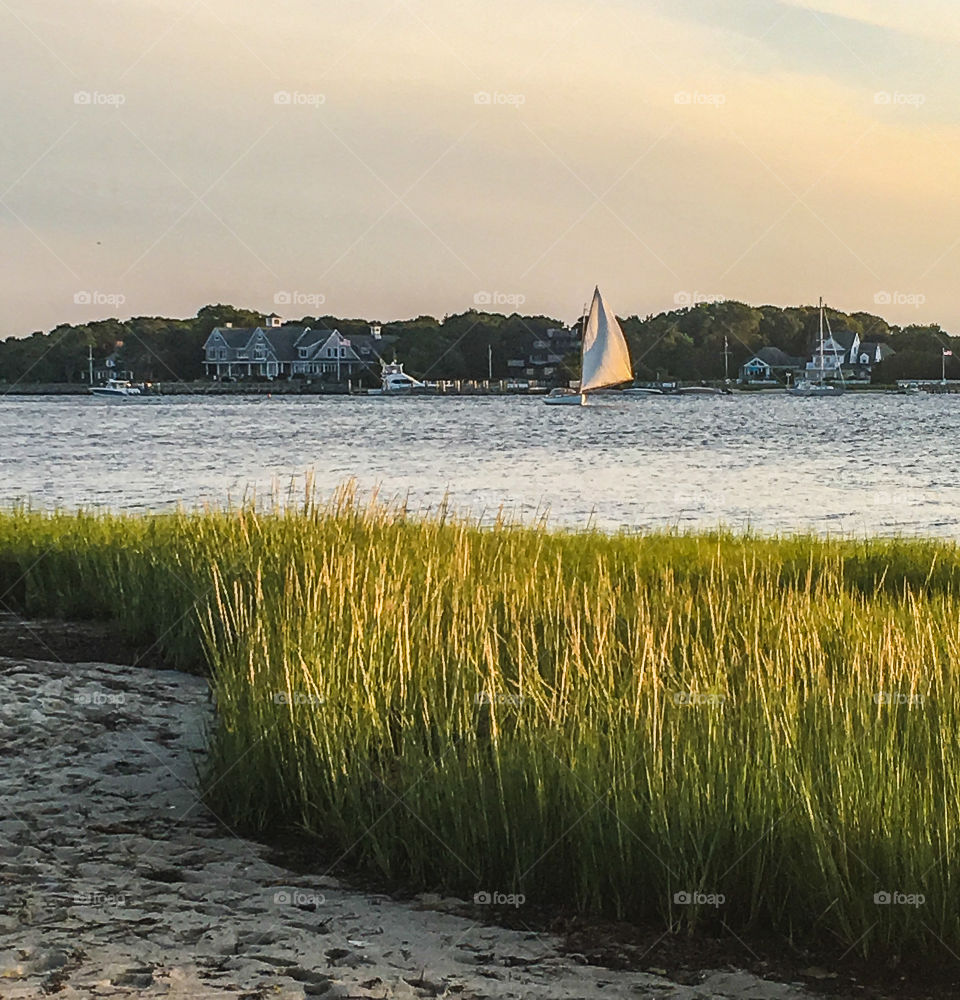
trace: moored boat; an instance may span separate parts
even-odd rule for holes
[[[367,390],[367,395],[408,395],[425,391],[427,387],[424,383],[404,372],[402,363],[396,361],[392,362],[382,362],[381,377],[381,387]]]
[[[141,396],[141,388],[127,380],[115,379],[108,379],[103,386],[94,386],[90,387],[89,392],[95,396],[109,398],[121,398]]]
[[[824,354],[824,309],[822,296],[819,302],[819,350],[818,354],[819,364],[814,377],[800,379],[795,385],[787,389],[788,394],[799,397],[833,397],[843,395],[845,391],[845,387],[842,383],[843,376],[842,367],[837,365],[841,380],[840,385],[825,380]],[[832,333],[829,329],[829,322],[827,318],[827,326],[832,338]]]

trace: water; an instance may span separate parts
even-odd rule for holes
[[[223,503],[294,482],[300,490],[311,471],[322,494],[349,478],[388,497],[407,496],[412,507],[436,506],[446,493],[453,508],[490,518],[501,506],[510,514],[528,519],[546,510],[552,524],[637,529],[654,526],[750,528],[766,533],[806,530],[819,533],[960,535],[960,475],[953,452],[960,428],[960,396],[850,394],[840,399],[798,399],[782,395],[642,399],[581,407],[547,407],[537,398],[170,397],[121,402],[81,397],[0,397],[0,506],[27,499],[35,506],[159,510],[178,504]]]

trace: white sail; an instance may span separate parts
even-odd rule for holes
[[[608,309],[597,287],[595,292],[583,335],[582,350],[582,372],[580,388],[581,393],[633,380],[633,376],[627,344],[615,315]]]

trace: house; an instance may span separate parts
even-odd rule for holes
[[[520,371],[530,377],[550,379],[557,376],[559,367],[570,354],[579,353],[581,340],[579,328],[551,328],[534,337],[531,343],[529,352],[525,357],[509,359],[507,363],[508,368]]]
[[[868,367],[881,362],[895,353],[894,349],[889,344],[877,342],[862,342],[859,346],[856,357],[853,363],[859,365]]]
[[[343,336],[336,330],[284,323],[278,315],[272,314],[259,326],[251,328],[234,327],[230,324],[215,328],[204,343],[204,366],[206,374],[214,378],[318,376],[341,381],[358,375],[367,370],[375,370],[373,365],[356,350],[351,340]]]
[[[809,373],[819,372],[839,374],[841,367],[854,364],[859,352],[860,344],[859,336],[855,331],[841,330],[823,338],[822,355],[819,339],[814,347],[811,360],[806,363],[806,368]]]
[[[784,381],[788,374],[794,375],[804,367],[804,359],[790,356],[777,347],[767,346],[760,349],[740,367],[739,382],[750,384],[772,384]]]

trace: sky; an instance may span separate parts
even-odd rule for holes
[[[960,259],[960,8],[941,0],[529,0],[523,4],[498,0],[270,0],[0,0],[0,72],[5,96],[0,148],[0,338],[113,315],[190,316],[206,303],[225,302],[295,318],[322,314],[384,320],[481,308],[576,318],[597,283],[618,315],[645,315],[716,297],[787,306],[824,300],[837,309],[873,311],[898,324],[935,322],[960,334],[960,302],[954,279]]]

